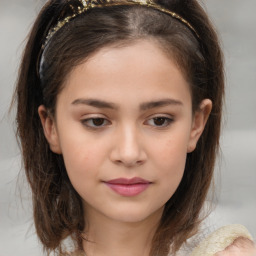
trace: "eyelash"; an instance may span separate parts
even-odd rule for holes
[[[90,118],[82,120],[81,121],[82,124],[87,128],[95,130],[100,129],[105,127],[107,125],[102,125],[102,124],[98,126],[92,123],[97,120],[103,121],[103,124],[106,120],[109,124],[111,122],[106,119],[107,118],[98,117],[94,117],[96,118]],[[158,116],[151,118],[146,121],[154,120],[153,121],[153,122],[157,121],[158,118],[158,121],[162,119],[162,122],[164,119],[164,124],[166,125],[159,125],[161,126],[156,125],[152,125],[153,127],[160,128],[165,128],[169,127],[174,120],[171,118],[163,116]],[[91,122],[91,124],[88,124],[88,122]]]

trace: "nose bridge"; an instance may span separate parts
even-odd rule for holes
[[[130,166],[143,163],[145,161],[146,155],[143,148],[142,141],[142,135],[139,129],[140,128],[135,125],[137,124],[130,123],[126,123],[120,124],[120,125],[117,132],[116,141],[114,141],[114,148],[112,154],[112,158],[115,162],[122,163],[125,165]]]
[[[119,136],[120,140],[121,147],[120,148],[125,152],[130,153],[134,152],[135,153],[138,149],[139,138],[138,134],[138,130],[135,125],[130,124],[126,124],[121,127]]]

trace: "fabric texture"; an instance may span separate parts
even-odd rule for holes
[[[238,224],[234,224],[232,225],[224,226],[220,228],[214,232],[203,241],[194,249],[190,255],[191,256],[214,256],[214,254],[222,251],[234,242],[237,238],[241,237],[246,238],[253,240],[252,237],[249,232],[244,226]]]

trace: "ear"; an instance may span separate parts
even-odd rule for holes
[[[198,141],[200,137],[203,132],[205,126],[209,116],[212,109],[212,101],[209,99],[204,99],[201,103],[199,108],[194,114],[191,130],[188,146],[187,151],[189,153],[194,151],[196,147]]]
[[[61,151],[58,134],[55,121],[54,120],[47,110],[44,105],[40,105],[38,109],[38,113],[43,127],[44,133],[45,136],[49,144],[51,151],[52,151],[57,154],[61,154],[62,153]]]

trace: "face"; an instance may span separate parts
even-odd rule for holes
[[[40,105],[39,112],[46,136],[51,148],[55,153],[62,154],[70,181],[82,199],[86,215],[90,216],[95,215],[123,222],[137,222],[142,221],[156,214],[161,214],[165,203],[171,198],[181,181],[183,175],[187,152],[192,152],[203,129],[210,110],[210,101],[206,100],[201,104],[200,111],[193,114],[191,96],[188,83],[179,69],[171,59],[165,56],[156,43],[147,41],[140,41],[129,46],[117,48],[108,47],[100,50],[88,60],[73,69],[57,99],[56,114],[54,119],[46,115],[46,109]]]

